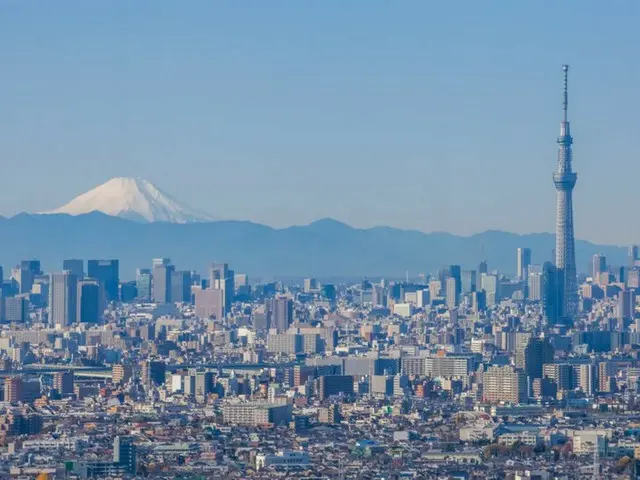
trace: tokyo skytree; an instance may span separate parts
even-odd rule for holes
[[[553,175],[553,179],[557,192],[556,231],[556,255],[555,262],[558,272],[559,287],[558,310],[560,321],[570,321],[574,319],[578,310],[578,304],[573,217],[572,194],[578,175],[572,171],[572,147],[573,140],[570,133],[570,123],[568,119],[568,65],[563,65],[564,78],[563,99],[563,117],[560,128],[560,135],[557,140],[558,146],[558,155],[557,168]]]

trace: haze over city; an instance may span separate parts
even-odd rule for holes
[[[576,237],[600,243],[625,245],[640,238],[640,224],[629,221],[626,207],[635,204],[635,180],[640,173],[635,117],[640,101],[635,91],[640,75],[634,55],[640,36],[636,27],[639,5],[630,1],[613,8],[602,2],[518,4],[464,2],[464,7],[446,3],[404,2],[400,8],[378,0],[366,4],[273,2],[250,5],[193,1],[188,6],[161,0],[149,5],[120,1],[104,3],[73,1],[40,4],[12,1],[4,2],[0,19],[0,129],[0,156],[7,165],[27,165],[32,172],[27,190],[17,178],[24,168],[11,168],[0,192],[0,214],[49,211],[113,177],[139,177],[149,180],[179,199],[218,218],[250,220],[280,227],[332,217],[357,227],[381,225],[420,230],[469,234],[495,229],[521,233],[553,231],[554,192],[551,180],[562,90],[555,74],[560,63],[572,64],[572,116],[576,140],[574,164],[580,175],[574,201]]]

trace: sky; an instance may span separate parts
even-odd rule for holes
[[[355,0],[292,1],[147,1],[113,0],[106,2],[0,0],[0,215],[51,210],[115,176],[143,177],[186,203],[221,218],[250,220],[279,227],[332,217],[357,227],[384,225],[428,232],[441,231],[467,235],[493,228],[520,233],[553,231],[555,224],[555,193],[551,176],[557,157],[556,139],[561,117],[562,63],[570,64],[570,117],[574,139],[574,170],[579,173],[574,195],[576,237],[606,244],[640,243],[640,225],[635,214],[640,174],[638,115],[640,108],[640,2],[583,0],[524,2],[493,1]]]

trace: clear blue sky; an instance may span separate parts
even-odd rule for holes
[[[386,225],[423,230],[468,234],[494,228],[518,232],[553,231],[555,195],[552,182],[561,103],[561,64],[570,63],[570,114],[575,142],[574,168],[579,174],[575,195],[576,234],[580,238],[609,243],[640,242],[640,226],[636,212],[639,173],[640,2],[634,1],[388,1],[164,1],[46,1],[0,0],[0,160],[2,167],[0,214],[52,209],[113,176],[142,176],[184,201],[222,218],[248,219],[276,226],[306,223],[328,215],[356,226]]]

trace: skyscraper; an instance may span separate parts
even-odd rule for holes
[[[606,256],[598,254],[594,254],[592,258],[592,266],[591,264],[592,270],[591,275],[594,282],[597,283],[599,282],[600,274],[607,271],[607,267]]]
[[[573,140],[570,133],[570,124],[567,117],[568,109],[568,65],[563,65],[564,79],[563,102],[563,119],[561,123],[560,134],[557,140],[559,146],[557,168],[552,177],[557,191],[556,208],[556,254],[555,263],[558,270],[562,271],[560,315],[563,321],[573,319],[577,312],[578,306],[575,254],[572,197],[572,192],[577,179],[577,174],[572,171],[572,152],[571,147]]]
[[[119,261],[115,259],[113,260],[88,260],[87,271],[88,276],[98,281],[100,285],[102,296],[106,302],[118,301],[119,279]]]
[[[225,315],[231,311],[231,306],[233,301],[235,286],[234,288],[235,275],[234,271],[229,269],[227,263],[213,263],[210,268],[210,286],[211,288],[223,290],[224,305],[223,306]]]
[[[632,245],[628,247],[628,266],[631,267],[635,266],[636,261],[639,259],[639,249],[638,245]]]
[[[293,320],[293,302],[291,299],[284,297],[279,297],[268,300],[267,309],[271,317],[270,324],[272,328],[275,328],[279,331],[284,331],[288,329]]]
[[[542,314],[545,322],[549,325],[556,325],[559,321],[559,311],[562,300],[561,297],[562,293],[561,282],[562,284],[561,271],[549,262],[545,262],[543,266],[542,273],[540,290]]]
[[[150,300],[152,293],[152,275],[150,269],[137,269],[136,274],[136,285],[138,293],[138,298],[142,300]]]
[[[516,275],[518,280],[526,280],[528,276],[528,268],[531,263],[531,249],[527,248],[523,248],[519,247],[517,250],[517,270]]]
[[[80,280],[77,285],[77,321],[83,323],[98,323],[102,312],[100,310],[100,287],[99,282],[93,279],[87,278],[86,279]]]
[[[153,282],[152,296],[153,300],[158,303],[171,303],[171,287],[172,273],[174,269],[173,265],[170,265],[170,259],[166,258],[157,258],[153,260],[153,269],[152,284]]]
[[[183,270],[179,271],[171,271],[171,292],[170,296],[171,302],[177,303],[178,302],[191,302],[191,272],[187,270]]]
[[[50,277],[49,300],[49,308],[50,316],[49,321],[50,325],[64,327],[72,324],[76,322],[77,305],[77,277],[69,272],[66,271],[58,273],[53,273]]]
[[[69,271],[80,279],[84,278],[84,261],[81,259],[67,259],[63,261],[63,270]]]

